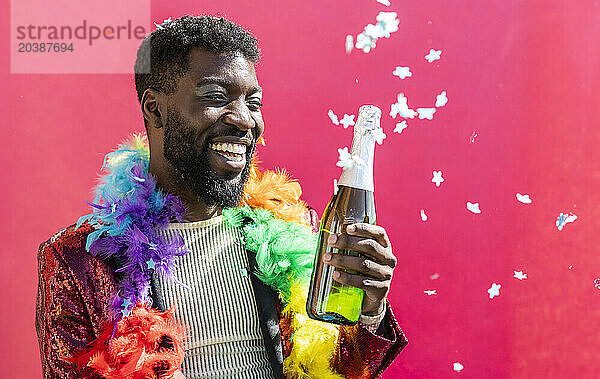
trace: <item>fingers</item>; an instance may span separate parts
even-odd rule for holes
[[[358,274],[353,274],[336,270],[333,275],[333,278],[340,283],[365,290],[365,295],[370,299],[379,300],[385,298],[389,290],[390,284],[390,280],[378,280]]]
[[[397,261],[388,243],[387,247],[383,246],[376,240],[371,238],[354,236],[343,234],[331,234],[328,239],[328,244],[333,247],[344,250],[348,250],[363,254],[369,257],[378,264],[388,266],[393,269],[396,265]]]
[[[324,261],[330,265],[343,270],[351,270],[366,277],[382,280],[391,280],[393,273],[393,268],[388,266],[382,265],[367,258],[359,256],[352,256],[344,254],[340,254],[324,253]]]
[[[371,238],[375,240],[384,247],[386,248],[391,246],[389,239],[385,230],[383,227],[377,225],[373,225],[366,223],[355,223],[347,226],[346,230],[347,234],[362,237]]]

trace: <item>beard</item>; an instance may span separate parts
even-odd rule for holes
[[[190,189],[198,199],[208,206],[217,206],[222,208],[238,206],[242,197],[244,186],[249,176],[252,158],[256,145],[256,139],[252,137],[252,142],[246,152],[246,163],[240,174],[230,179],[218,176],[211,167],[208,154],[208,139],[205,140],[204,146],[197,146],[196,130],[190,122],[186,121],[180,113],[173,109],[168,108],[168,116],[165,126],[163,148],[165,158],[175,170],[177,179],[181,178],[181,183]],[[239,135],[240,131],[236,129],[229,133],[222,133],[218,135],[210,136],[213,138],[224,135]]]

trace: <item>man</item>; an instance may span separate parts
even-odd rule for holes
[[[305,318],[302,310],[314,239],[307,224],[316,225],[314,216],[299,199],[299,186],[274,173],[260,174],[250,162],[264,128],[261,111],[262,93],[253,67],[260,57],[255,38],[238,26],[221,18],[187,16],[163,23],[141,43],[135,67],[135,83],[148,136],[149,148],[138,137],[107,156],[108,173],[100,180],[94,213],[41,244],[39,255],[40,277],[36,322],[45,377],[181,377],[194,378],[217,377],[261,378],[305,377],[377,377],[407,343],[386,300],[396,260],[383,227],[357,223],[352,233],[331,236],[329,245],[363,253],[367,259],[333,254],[327,263],[339,268],[339,282],[366,290],[360,323],[351,327],[337,327]],[[175,320],[187,326],[188,339],[182,344],[183,330]]]

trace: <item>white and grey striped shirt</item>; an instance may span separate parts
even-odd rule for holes
[[[190,291],[175,283],[168,283],[159,278],[157,291],[163,296],[167,307],[175,302],[176,308],[175,315],[179,321],[189,326],[189,337],[185,344],[186,355],[182,366],[182,370],[187,379],[202,378],[273,378],[260,328],[256,305],[249,275],[246,251],[240,243],[241,231],[225,222],[221,215],[207,220],[189,223],[178,223],[170,224],[164,235],[172,239],[177,232],[181,234],[190,253],[178,259],[179,264],[174,274],[177,279],[192,288]]]

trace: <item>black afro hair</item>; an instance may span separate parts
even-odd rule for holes
[[[192,48],[199,47],[215,53],[239,53],[252,63],[257,63],[260,57],[260,51],[258,47],[256,38],[243,28],[234,23],[223,18],[207,16],[191,16],[187,15],[174,20],[168,20],[159,26],[143,40],[137,52],[137,58],[134,66],[136,91],[140,104],[145,90],[151,88],[169,94],[175,90],[177,79],[185,74],[189,66],[189,53]]]

